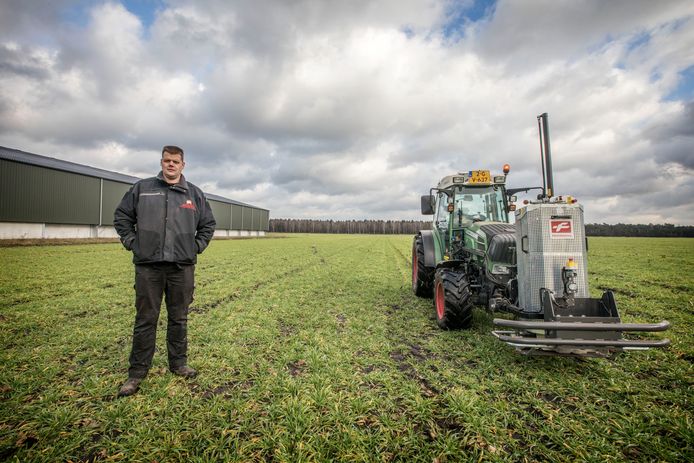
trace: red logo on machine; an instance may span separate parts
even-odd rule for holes
[[[187,200],[185,203],[180,206],[180,208],[191,209],[195,210],[196,209],[195,206],[191,200]]]
[[[572,220],[568,219],[550,219],[550,232],[551,238],[560,239],[570,239],[574,238],[573,228],[573,224]]]

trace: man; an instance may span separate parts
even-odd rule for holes
[[[198,373],[187,365],[187,315],[189,305],[192,301],[194,286],[194,267],[198,256],[208,245],[213,235],[216,223],[209,205],[202,191],[194,185],[186,181],[182,173],[185,166],[183,149],[175,146],[164,146],[162,152],[161,171],[157,176],[139,181],[125,194],[114,215],[114,225],[124,247],[133,253],[135,268],[136,313],[128,379],[119,390],[118,396],[128,396],[134,394],[150,369],[155,348],[157,323],[163,294],[165,297],[168,316],[167,333],[168,364],[170,371],[177,375],[190,378]]]

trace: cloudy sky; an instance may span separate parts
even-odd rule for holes
[[[694,224],[694,2],[687,0],[519,0],[515,1],[443,0],[210,0],[76,1],[0,0],[0,145],[143,177],[157,173],[161,145],[174,143],[186,149],[186,177],[206,191],[270,209],[272,217],[319,218],[419,218],[419,198],[445,174],[482,168],[498,172],[504,163],[512,164],[509,187],[541,185],[536,115],[549,112],[556,193],[575,195],[584,206],[587,222]]]

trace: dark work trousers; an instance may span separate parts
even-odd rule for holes
[[[134,328],[132,349],[129,361],[129,378],[144,378],[151,366],[155,347],[157,326],[162,299],[164,294],[168,314],[167,337],[168,365],[171,370],[187,364],[187,320],[188,308],[193,298],[195,265],[182,265],[165,262],[145,265],[135,265],[136,318]]]

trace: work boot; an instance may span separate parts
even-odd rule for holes
[[[185,365],[171,369],[171,372],[176,375],[179,376],[186,378],[192,378],[196,376],[198,372],[194,369],[186,365]]]
[[[131,377],[122,385],[118,393],[118,397],[130,396],[136,393],[139,389],[139,385],[142,380],[141,378],[133,378]]]

